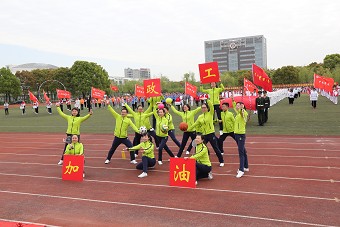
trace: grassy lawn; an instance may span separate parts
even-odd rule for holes
[[[309,96],[303,95],[294,101],[294,105],[288,105],[288,100],[285,99],[269,109],[269,119],[267,123],[264,127],[257,126],[257,115],[251,114],[251,119],[247,126],[247,135],[312,135],[316,136],[331,135],[340,135],[340,105],[335,105],[324,97],[320,97],[317,103],[317,109],[313,110],[310,104]],[[21,115],[21,111],[18,106],[10,106],[10,116],[5,116],[3,108],[1,109],[0,120],[0,132],[41,132],[66,133],[67,122],[57,114],[55,106],[52,110],[53,112],[52,116],[48,114],[44,105],[39,106],[39,115],[34,114],[30,105],[26,109],[27,115]],[[81,133],[113,133],[115,122],[114,118],[105,107],[100,109],[94,109],[94,115],[81,125]],[[182,134],[177,127],[181,120],[177,115],[173,114],[173,117],[177,134]],[[65,114],[71,114],[66,109]],[[219,131],[216,124],[216,132]],[[134,133],[131,129],[129,133]],[[83,116],[85,111],[80,114]]]

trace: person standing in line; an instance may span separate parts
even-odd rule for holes
[[[212,166],[209,158],[209,154],[207,146],[204,143],[204,136],[201,134],[197,134],[195,140],[196,143],[195,154],[190,157],[191,159],[195,159],[196,161],[196,186],[198,180],[203,178],[207,178],[210,180],[214,179],[213,178],[212,171]],[[188,160],[188,157],[183,158]]]
[[[247,153],[245,146],[246,136],[246,124],[248,120],[248,114],[246,110],[244,108],[244,104],[241,102],[235,103],[235,101],[233,101],[233,105],[236,107],[234,109],[236,113],[235,119],[234,130],[235,138],[237,142],[239,156],[240,164],[239,168],[237,172],[236,178],[241,178],[244,174],[245,172],[249,172]]]
[[[25,105],[26,107],[25,101],[21,101],[23,102],[21,103],[19,108],[22,110],[22,115],[26,114],[25,113]]]
[[[289,105],[293,105],[294,101],[294,94],[293,89],[289,89],[288,93],[287,96],[288,94]]]
[[[189,105],[185,104],[182,108],[183,112],[178,111],[172,104],[171,107],[171,108],[173,112],[182,118],[182,122],[184,122],[188,124],[188,128],[189,127],[194,124],[194,118],[197,113],[201,110],[201,107],[196,108],[195,110],[191,111],[191,107]],[[194,128],[189,131],[188,130],[184,132],[183,131],[183,135],[180,148],[177,154],[177,157],[181,157],[181,156],[190,137],[192,141],[194,141],[196,137],[195,128]],[[188,148],[187,149],[186,154],[189,154],[192,148],[192,143],[190,143]]]
[[[174,155],[167,145],[168,135],[169,123],[166,117],[165,116],[165,110],[163,109],[159,109],[157,110],[154,108],[153,112],[156,119],[156,133],[157,139],[159,143],[158,152],[158,164],[161,165],[163,164],[162,159],[162,153],[163,147],[167,153],[168,153],[170,157],[174,157]]]
[[[221,116],[220,101],[220,93],[225,90],[225,89],[222,83],[220,85],[218,89],[215,81],[210,84],[212,88],[208,89],[203,89],[203,85],[201,83],[200,90],[201,92],[210,94],[209,95],[209,98],[212,102],[214,110],[213,115],[214,113],[213,117],[215,118],[215,112],[216,112],[218,120],[218,121],[221,120]],[[219,123],[219,132],[221,136],[223,132],[222,131],[223,127],[222,123]]]
[[[35,114],[38,114],[39,113],[38,108],[38,104],[39,106],[38,101],[34,101],[36,102],[33,102],[33,109]]]
[[[268,113],[270,106],[270,99],[267,95],[267,91],[263,91],[264,105],[264,122],[265,124],[268,120]]]
[[[83,97],[80,99],[80,109],[83,110],[84,109],[84,105],[85,101]],[[86,107],[86,106],[85,105],[85,107]]]
[[[128,115],[128,110],[124,107],[122,108],[120,116],[110,105],[108,105],[108,109],[116,120],[116,123],[114,133],[114,139],[112,143],[112,145],[108,153],[107,157],[105,161],[105,164],[109,164],[112,157],[114,153],[120,144],[123,144],[128,148],[132,147],[133,145],[129,139],[128,136],[128,129],[129,125],[136,133],[139,133],[139,130],[127,115]],[[134,164],[138,164],[137,163],[135,159],[135,152],[130,152],[130,163]]]
[[[77,135],[78,137],[78,141],[80,141],[80,126],[82,122],[86,120],[92,115],[92,111],[90,111],[90,113],[83,117],[80,117],[79,115],[79,111],[77,108],[73,108],[71,111],[71,115],[67,115],[61,111],[60,104],[61,103],[57,103],[56,105],[57,107],[57,111],[61,117],[65,119],[66,120],[68,125],[67,129],[66,134],[67,137],[71,137],[73,135]],[[66,148],[68,144],[66,142],[65,144],[63,152],[63,153],[59,162],[58,161],[58,165],[62,165],[63,163],[63,158]]]
[[[212,146],[219,160],[220,164],[219,166],[222,167],[224,166],[224,160],[220,150],[218,146],[218,140],[215,134],[215,130],[213,122],[214,112],[214,106],[211,100],[208,99],[207,101],[208,102],[201,105],[202,114],[200,115],[199,116],[194,124],[188,128],[188,131],[190,131],[194,128],[198,129],[203,131],[204,138],[204,142],[206,145],[209,141]]]
[[[49,100],[46,104],[46,106],[48,114],[52,114],[52,104]]]
[[[219,149],[221,150],[223,156],[224,152],[223,145],[223,143],[228,136],[232,137],[236,142],[237,144],[234,133],[234,123],[235,121],[234,114],[229,111],[228,112],[229,107],[229,103],[222,103],[221,121],[223,125],[223,134],[221,135],[220,136],[218,140]]]
[[[92,109],[92,99],[90,95],[87,97],[87,103],[86,101],[87,105],[88,111],[89,113]]]
[[[127,148],[128,151],[134,151],[138,150],[142,151],[142,162],[141,162],[136,165],[136,169],[144,171],[139,175],[138,176],[139,178],[143,178],[148,176],[148,169],[154,167],[156,163],[156,160],[154,154],[154,144],[152,143],[152,139],[150,135],[147,133],[143,134],[142,133],[141,140],[142,142],[139,144],[130,148]]]
[[[316,105],[318,98],[318,93],[314,87],[313,88],[310,94],[310,98],[311,104],[314,110],[315,108],[316,110]]]
[[[167,106],[164,107],[165,111],[165,116],[167,119],[169,123],[168,134],[175,144],[180,148],[181,146],[181,144],[177,139],[175,135],[175,127],[174,127],[172,115],[169,112],[169,107]],[[184,104],[187,105],[189,104]]]
[[[5,102],[4,105],[5,115],[9,115],[9,106],[8,102]]]
[[[260,126],[264,126],[264,98],[262,97],[262,93],[260,90],[258,93],[259,96],[256,99],[256,107],[258,118],[258,125]]]

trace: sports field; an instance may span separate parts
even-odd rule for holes
[[[217,157],[211,152],[214,180],[200,180],[196,189],[169,187],[169,162],[165,161],[163,165],[151,170],[148,177],[142,179],[136,178],[140,172],[126,159],[122,159],[120,153],[123,147],[118,148],[110,164],[105,166],[104,161],[113,139],[114,119],[106,109],[95,110],[93,116],[82,125],[81,139],[85,146],[86,162],[85,168],[86,178],[82,183],[61,181],[61,167],[57,165],[63,146],[62,140],[65,134],[66,122],[54,111],[53,115],[48,115],[41,107],[41,114],[36,115],[30,110],[23,117],[17,109],[10,108],[10,116],[0,115],[0,150],[0,222],[8,220],[56,226],[217,226],[296,226],[301,225],[324,226],[340,226],[340,118],[340,107],[320,96],[316,111],[312,110],[307,96],[302,96],[291,107],[285,99],[271,108],[269,122],[263,127],[257,126],[256,115],[252,116],[247,128],[247,147],[250,169],[240,180],[235,178],[238,162],[238,155],[235,143],[229,137],[225,142],[225,167],[218,167]],[[170,147],[176,154],[177,148],[173,142],[169,140]],[[174,116],[177,126],[180,119]],[[164,160],[168,157],[165,153]]]

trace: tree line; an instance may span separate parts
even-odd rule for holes
[[[108,72],[101,66],[94,62],[80,61],[76,61],[70,68],[62,67],[55,69],[38,69],[31,71],[25,71],[17,72],[14,76],[10,70],[4,67],[0,69],[0,94],[2,94],[5,100],[10,100],[11,96],[15,99],[20,96],[27,93],[28,90],[37,93],[39,88],[49,94],[55,94],[57,89],[63,89],[59,83],[54,83],[53,80],[56,80],[64,84],[67,90],[71,92],[74,97],[84,97],[90,93],[91,87],[95,87],[105,91],[108,95],[114,95],[110,88],[110,84],[116,83],[109,80]],[[314,73],[324,76],[331,77],[338,83],[340,80],[340,54],[332,54],[326,56],[322,63],[313,62],[306,66],[286,66],[276,69],[266,69],[265,71],[272,80],[274,84],[288,84],[313,83],[313,77]],[[161,76],[161,84],[163,92],[184,92],[185,80],[194,85],[199,86],[199,81],[196,81],[194,73],[188,72],[183,75],[182,81],[176,82],[169,79],[170,76]],[[240,70],[233,72],[225,72],[220,75],[222,83],[228,87],[243,86],[243,79],[246,78],[252,81],[252,74],[251,70]],[[137,81],[127,81],[123,84],[115,84],[119,90],[118,94],[127,93],[134,94],[135,85],[143,85],[143,80]],[[52,81],[43,84],[47,80]]]

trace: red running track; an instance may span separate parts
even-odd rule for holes
[[[86,162],[85,169],[87,175],[83,183],[61,181],[61,167],[57,166],[63,146],[62,139],[64,134],[37,134],[1,133],[0,138],[0,220],[11,220],[56,226],[137,226],[186,226],[190,225],[205,226],[289,226],[293,225],[340,226],[340,137],[288,137],[248,136],[246,144],[250,166],[250,172],[240,179],[235,178],[238,162],[237,149],[233,140],[229,138],[224,142],[226,167],[218,167],[217,157],[212,151],[210,156],[213,163],[214,180],[200,180],[197,189],[178,188],[168,186],[169,163],[165,161],[163,165],[151,170],[148,177],[142,179],[136,178],[140,172],[128,160],[121,159],[120,151],[124,148],[119,146],[109,166],[104,164],[105,158],[112,142],[113,135],[96,135],[82,134],[81,139],[85,146]],[[174,152],[178,150],[173,142],[169,140],[170,147]],[[169,156],[164,152],[164,161]]]

